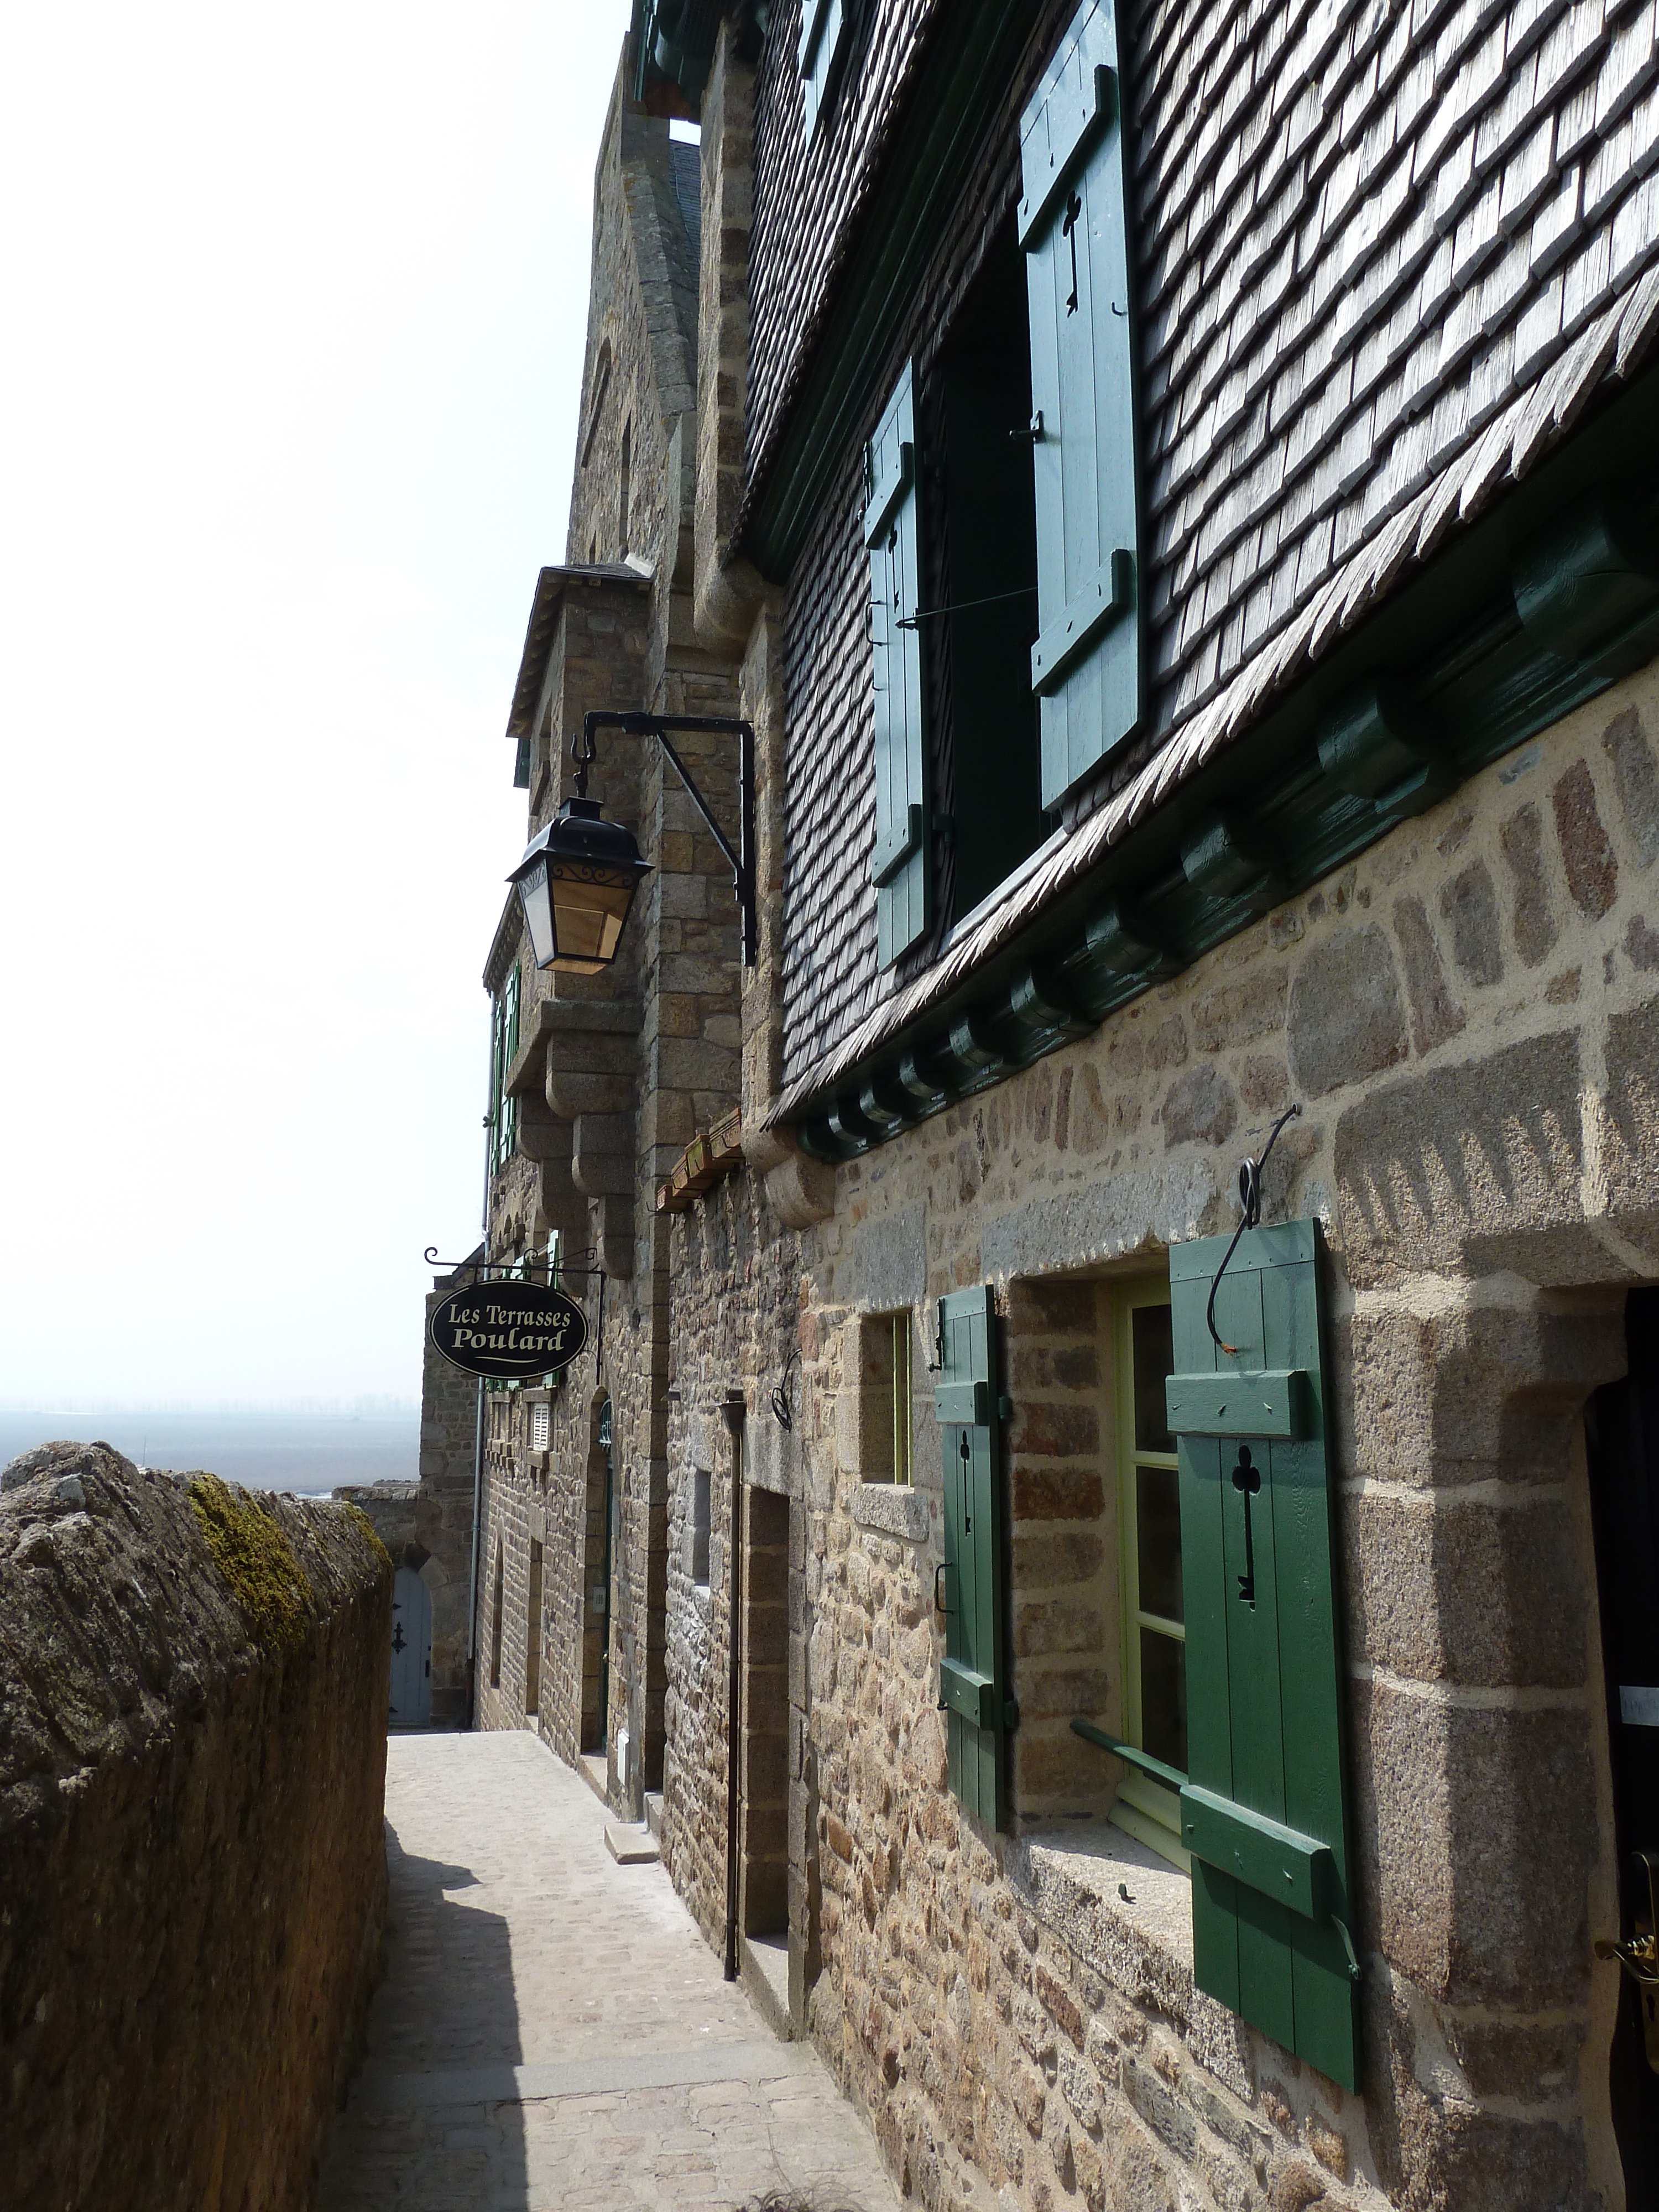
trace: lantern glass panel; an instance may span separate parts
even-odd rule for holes
[[[518,881],[518,889],[537,968],[545,967],[555,956],[556,950],[554,915],[550,892],[547,865],[544,862]]]
[[[614,958],[635,889],[634,877],[577,862],[555,862],[550,865],[552,914],[556,947],[551,963],[556,969],[581,974],[599,974]]]

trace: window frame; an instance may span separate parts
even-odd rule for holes
[[[1122,1740],[1145,1750],[1139,1643],[1143,1626],[1181,1643],[1184,1655],[1186,1625],[1146,1611],[1139,1603],[1139,1503],[1137,1470],[1142,1465],[1177,1474],[1178,1454],[1142,1451],[1135,1440],[1133,1319],[1135,1310],[1172,1304],[1168,1272],[1120,1285],[1113,1292],[1111,1312],[1114,1392],[1113,1413],[1119,1535],[1120,1643],[1122,1664]],[[1157,1779],[1127,1765],[1109,1818],[1132,1836],[1190,1875],[1192,1856],[1181,1843],[1182,1820],[1178,1795]]]
[[[914,1487],[914,1316],[908,1309],[890,1315],[892,1338],[892,1481],[896,1486]]]

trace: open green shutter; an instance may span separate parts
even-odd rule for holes
[[[1119,112],[1116,32],[1110,0],[1088,0],[1022,118],[1019,239],[1026,252],[1031,346],[1039,635],[1032,651],[1032,683],[1040,702],[1042,805],[1050,808],[1139,725],[1144,711],[1143,568],[1139,543],[1138,453],[1123,136]]]
[[[1170,1250],[1174,1370],[1167,1387],[1170,1425],[1178,1437],[1189,1776],[1182,1795],[1182,1840],[1194,1855],[1194,1976],[1200,1987],[1337,2081],[1357,2087],[1358,2047],[1333,1555],[1316,1224],[1304,1221],[1244,1231],[1217,1290],[1214,1326],[1234,1355],[1218,1350],[1206,1323],[1211,1287],[1231,1240],[1218,1237],[1178,1244]]]
[[[886,968],[923,934],[930,918],[927,765],[924,744],[921,628],[915,619],[919,604],[919,514],[912,367],[908,363],[866,449],[866,540],[870,554],[877,836],[870,867],[877,891],[878,967]]]
[[[939,1375],[934,1406],[944,1437],[946,1650],[940,1667],[940,1702],[946,1713],[950,1785],[966,1808],[988,1826],[999,1826],[1006,1803],[1006,1677],[1003,1625],[1003,1516],[999,1406],[994,1381],[994,1310],[992,1291],[985,1286],[942,1297],[939,1306]]]
[[[520,1020],[521,971],[515,963],[507,981],[502,1057],[503,1114],[503,1160],[511,1159],[516,1145],[518,1100],[505,1092],[506,1078],[516,1058],[520,1044]]]
[[[803,0],[798,59],[799,74],[802,77],[805,134],[810,140],[824,106],[835,70],[839,64],[848,24],[845,0]]]

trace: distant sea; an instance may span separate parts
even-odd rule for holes
[[[59,1439],[106,1442],[140,1465],[181,1471],[204,1469],[250,1487],[325,1495],[338,1486],[417,1479],[419,1423],[416,1415],[362,1417],[200,1411],[180,1413],[116,1412],[75,1413],[46,1408],[38,1412],[0,1410],[0,1466],[40,1443]]]

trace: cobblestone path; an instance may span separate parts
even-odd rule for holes
[[[891,2212],[897,2203],[870,2136],[809,2045],[777,2043],[700,1936],[659,1865],[618,1867],[605,1846],[605,1812],[587,1785],[526,1733],[394,1736],[388,1747],[387,1807],[392,1888],[386,1975],[371,2008],[367,2055],[331,2139],[317,2212],[643,2212],[692,2205],[719,2212],[769,2188],[809,2189],[823,2201]]]

